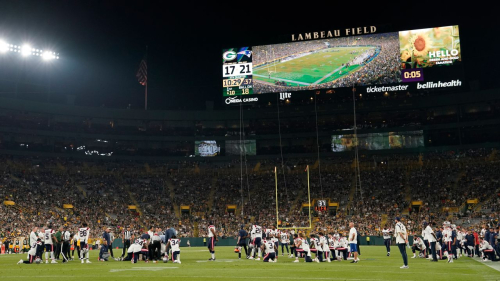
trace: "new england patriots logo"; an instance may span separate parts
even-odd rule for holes
[[[241,55],[245,55],[249,58],[251,57],[252,53],[252,51],[248,50],[244,50],[239,52],[236,54]]]

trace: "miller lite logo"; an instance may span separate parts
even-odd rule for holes
[[[285,93],[280,93],[280,100],[284,100],[290,98],[291,98],[291,93],[283,92]]]

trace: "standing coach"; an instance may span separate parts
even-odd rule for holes
[[[102,237],[103,239],[103,243],[102,243],[99,255],[99,260],[102,261],[107,261],[107,257],[104,257],[104,253],[108,253],[108,248],[111,244],[110,236],[109,233],[111,230],[112,229],[108,227],[104,232]]]
[[[247,239],[248,235],[247,231],[244,230],[244,225],[242,224],[240,229],[238,235],[237,247],[239,247],[239,260],[241,257],[241,249],[242,247],[245,251],[245,255],[248,259]]]
[[[396,217],[395,220],[396,225],[395,227],[395,231],[396,243],[401,253],[403,259],[404,265],[399,268],[404,269],[410,268],[408,266],[408,259],[406,251],[406,246],[408,243],[407,233],[406,228],[401,222],[399,217]]]
[[[165,240],[167,244],[166,249],[165,256],[169,257],[170,244],[168,243],[171,238],[177,234],[175,229],[172,227],[168,228],[168,226],[165,232]]]
[[[436,251],[436,246],[437,238],[435,234],[430,225],[425,221],[423,222],[425,237],[427,238],[428,242],[430,245],[430,247],[432,255],[432,262],[436,262],[438,261]]]

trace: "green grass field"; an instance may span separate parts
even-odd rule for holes
[[[313,84],[320,84],[333,81],[346,74],[346,69],[342,67],[342,64],[349,62],[355,57],[370,49],[374,49],[374,47],[344,47],[324,50],[322,51],[281,63],[272,64],[254,68],[253,72],[253,76],[255,80],[272,83],[276,80],[285,81],[292,86],[307,86]],[[355,71],[362,66],[354,65],[349,68],[349,72]],[[349,53],[356,50],[354,55]],[[338,71],[342,69],[342,74]]]
[[[392,255],[387,258],[384,246],[362,246],[359,264],[352,264],[348,261],[325,263],[292,263],[293,259],[280,256],[277,263],[268,263],[244,259],[238,260],[233,247],[216,247],[216,262],[206,261],[210,256],[205,247],[181,248],[181,258],[182,264],[164,263],[157,264],[141,262],[134,264],[116,261],[102,262],[97,261],[98,251],[91,251],[91,258],[92,264],[82,264],[78,261],[72,261],[67,264],[16,264],[21,258],[25,258],[25,254],[0,255],[0,280],[7,280],[112,280],[158,280],[168,278],[168,280],[342,280],[472,280],[500,280],[500,272],[480,262],[464,257],[450,264],[445,261],[432,263],[425,259],[409,259],[409,269],[400,269],[402,260],[397,248],[392,246]],[[497,262],[488,264],[496,266]]]

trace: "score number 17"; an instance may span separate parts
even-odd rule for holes
[[[252,75],[252,63],[240,63],[242,64],[223,65],[223,77],[237,76],[244,75]]]

